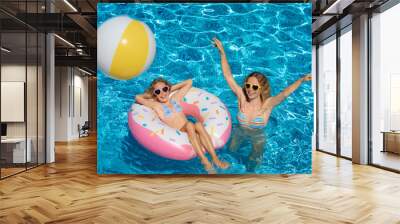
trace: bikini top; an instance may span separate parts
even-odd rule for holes
[[[174,111],[178,113],[182,111],[182,108],[180,104],[174,100],[171,100],[171,102],[173,106],[173,110],[170,109],[172,108],[169,108],[166,104],[162,104],[163,112],[165,117],[167,117],[171,116],[174,112]]]
[[[260,116],[255,117],[253,120],[249,121],[248,120],[246,115],[239,110],[238,114],[237,115],[238,120],[240,125],[245,126],[251,128],[257,129],[261,129],[265,127],[266,125],[266,123],[264,117]]]

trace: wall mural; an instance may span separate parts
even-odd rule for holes
[[[134,3],[99,3],[98,8],[98,174],[282,174],[311,173],[311,156],[313,124],[313,95],[311,81],[311,4],[225,3],[154,3],[150,4]]]

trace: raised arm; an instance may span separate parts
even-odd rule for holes
[[[151,95],[147,93],[142,93],[144,94],[136,95],[136,98],[135,96],[136,103],[141,104],[145,106],[155,110],[156,108],[157,103],[153,100]]]
[[[192,80],[190,79],[187,80],[172,86],[171,88],[171,92],[176,91],[177,91],[174,95],[175,98],[179,101],[181,101],[183,98],[185,96],[192,86]]]
[[[264,102],[263,109],[265,109],[272,108],[279,104],[291,94],[305,81],[310,81],[312,77],[308,74],[299,79],[295,82],[283,90],[282,92],[275,96],[271,97],[266,101]]]
[[[221,65],[224,77],[232,90],[238,97],[242,95],[243,93],[241,87],[237,84],[232,75],[230,67],[226,57],[226,55],[222,44],[221,41],[216,38],[213,38],[213,42],[216,48],[218,48],[221,58]]]

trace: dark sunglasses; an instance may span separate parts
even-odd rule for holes
[[[153,93],[153,94],[158,95],[162,92],[161,91],[160,89],[155,89]],[[169,91],[169,87],[167,86],[166,86],[162,88],[163,93],[164,92],[168,92]]]
[[[246,88],[248,89],[253,88],[253,90],[258,90],[259,88],[259,86],[258,85],[254,85],[249,83],[246,83]]]

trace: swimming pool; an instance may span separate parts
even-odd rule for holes
[[[171,4],[112,4],[98,3],[98,26],[113,16],[126,15],[145,22],[154,33],[157,45],[156,56],[150,69],[140,76],[127,81],[119,81],[111,79],[98,70],[98,174],[205,174],[203,167],[197,158],[189,161],[176,161],[163,158],[153,154],[139,145],[131,135],[128,128],[128,112],[136,94],[143,92],[154,78],[163,76],[173,83],[192,78],[194,86],[205,89],[219,97],[229,109],[233,120],[233,131],[237,131],[237,102],[222,75],[218,53],[211,43],[211,39],[216,36],[223,42],[232,71],[238,84],[242,84],[245,76],[255,70],[267,75],[272,88],[272,95],[276,94],[305,74],[311,72],[311,4],[238,4],[215,3],[205,4]],[[264,174],[276,174],[311,173],[311,142],[313,127],[313,95],[310,82],[304,84],[283,102],[273,110],[267,127],[264,132],[267,141],[264,148],[261,164],[255,168],[248,165],[248,156],[251,150],[250,143],[246,142],[234,153],[230,152],[227,146],[217,152],[220,158],[232,164],[228,170],[217,170],[218,173],[233,174],[255,173]]]

